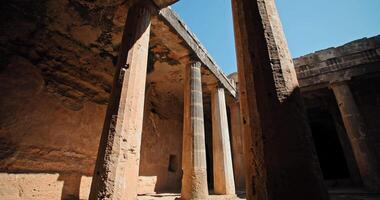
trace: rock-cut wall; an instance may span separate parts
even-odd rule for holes
[[[118,49],[120,44],[124,22],[127,12],[128,1],[122,0],[95,1],[83,0],[3,0],[0,4],[0,199],[87,199],[101,132],[110,91]],[[141,166],[141,192],[153,192],[178,189],[181,175],[180,165],[182,120],[181,104],[175,97],[163,98],[151,83],[147,83],[148,92],[144,117],[144,127]]]

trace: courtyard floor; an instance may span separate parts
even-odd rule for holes
[[[330,200],[380,200],[380,194],[369,193],[358,189],[342,189],[340,190],[332,190],[329,192],[331,197]],[[181,194],[175,193],[161,193],[163,194],[158,194],[140,195],[137,200],[174,200],[179,198]],[[214,195],[210,195],[210,200],[243,200],[245,199],[244,194],[239,194],[238,196],[234,196]]]

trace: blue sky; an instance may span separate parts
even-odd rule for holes
[[[380,34],[380,0],[276,0],[278,9],[280,14],[291,53],[294,57],[298,57],[322,49],[334,46],[338,46],[351,41],[365,37],[370,37]],[[232,17],[230,0],[181,0],[172,7],[196,35],[226,74],[236,71],[236,60],[234,44]]]

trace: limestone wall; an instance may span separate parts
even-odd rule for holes
[[[20,1],[5,0],[0,7],[0,170],[0,199],[87,199],[100,136],[110,91],[114,69],[126,14],[128,1],[43,0],[39,1],[26,0]],[[165,89],[149,81],[145,108],[141,163],[140,192],[149,193],[179,189],[181,173],[182,115],[182,103],[175,96],[166,94]]]
[[[74,110],[66,107],[57,94],[50,92],[39,70],[34,65],[24,58],[15,56],[9,61],[8,65],[2,67],[0,75],[0,89],[1,93],[0,104],[0,183],[0,199],[55,199],[62,196],[79,195],[74,193],[76,189],[63,190],[64,186],[68,188],[82,186],[81,195],[87,196],[84,191],[88,190],[89,182],[87,177],[92,175],[100,133],[102,127],[106,106],[91,102],[84,103],[82,109]],[[78,183],[65,179],[72,176],[77,177]]]

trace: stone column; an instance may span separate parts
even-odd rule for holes
[[[346,82],[341,82],[337,83],[332,83],[331,87],[335,95],[340,111],[342,118],[354,155],[363,183],[369,190],[376,191],[380,191],[380,168],[378,159],[374,149],[368,141],[366,127],[349,87]]]
[[[95,170],[91,187],[90,199],[111,199],[116,200],[120,199],[131,200],[135,200],[137,196],[137,188],[139,168],[140,150],[143,118],[147,64],[150,33],[151,15],[153,10],[148,3],[151,1],[138,1],[140,2],[130,7],[127,18],[120,52],[115,74],[111,97],[107,111],[99,148]]]
[[[352,150],[351,144],[343,124],[341,117],[340,118],[339,108],[336,107],[336,103],[335,102],[331,103],[329,101],[329,111],[333,118],[335,126],[339,139],[341,145],[343,150],[347,165],[350,174],[350,178],[352,182],[355,186],[360,186],[363,184],[360,175],[356,162],[354,154]]]
[[[231,195],[235,194],[235,188],[232,161],[230,144],[228,123],[226,107],[224,89],[225,88],[215,87],[211,92],[212,121],[212,129],[213,159],[214,187],[214,191],[216,194],[227,195]]]
[[[325,187],[313,144],[311,133],[307,120],[291,55],[290,55],[275,4],[274,0],[232,0],[235,36],[238,64],[239,86],[242,120],[242,127],[244,135],[246,158],[246,185],[247,199],[273,200],[278,199],[307,200],[325,200],[330,198]]]
[[[231,104],[230,103],[229,109],[230,108],[231,134],[232,150],[232,154],[235,182],[235,188],[240,191],[244,191],[245,189],[245,171],[244,156],[243,137],[241,129],[240,111],[240,107],[239,102],[235,102]]]
[[[204,126],[203,101],[202,96],[201,69],[201,62],[196,62],[187,67],[186,65],[184,84],[184,108],[183,131],[183,140],[182,163],[183,174],[182,181],[181,198],[185,200],[194,199],[206,199],[208,196],[206,158],[205,137]]]

